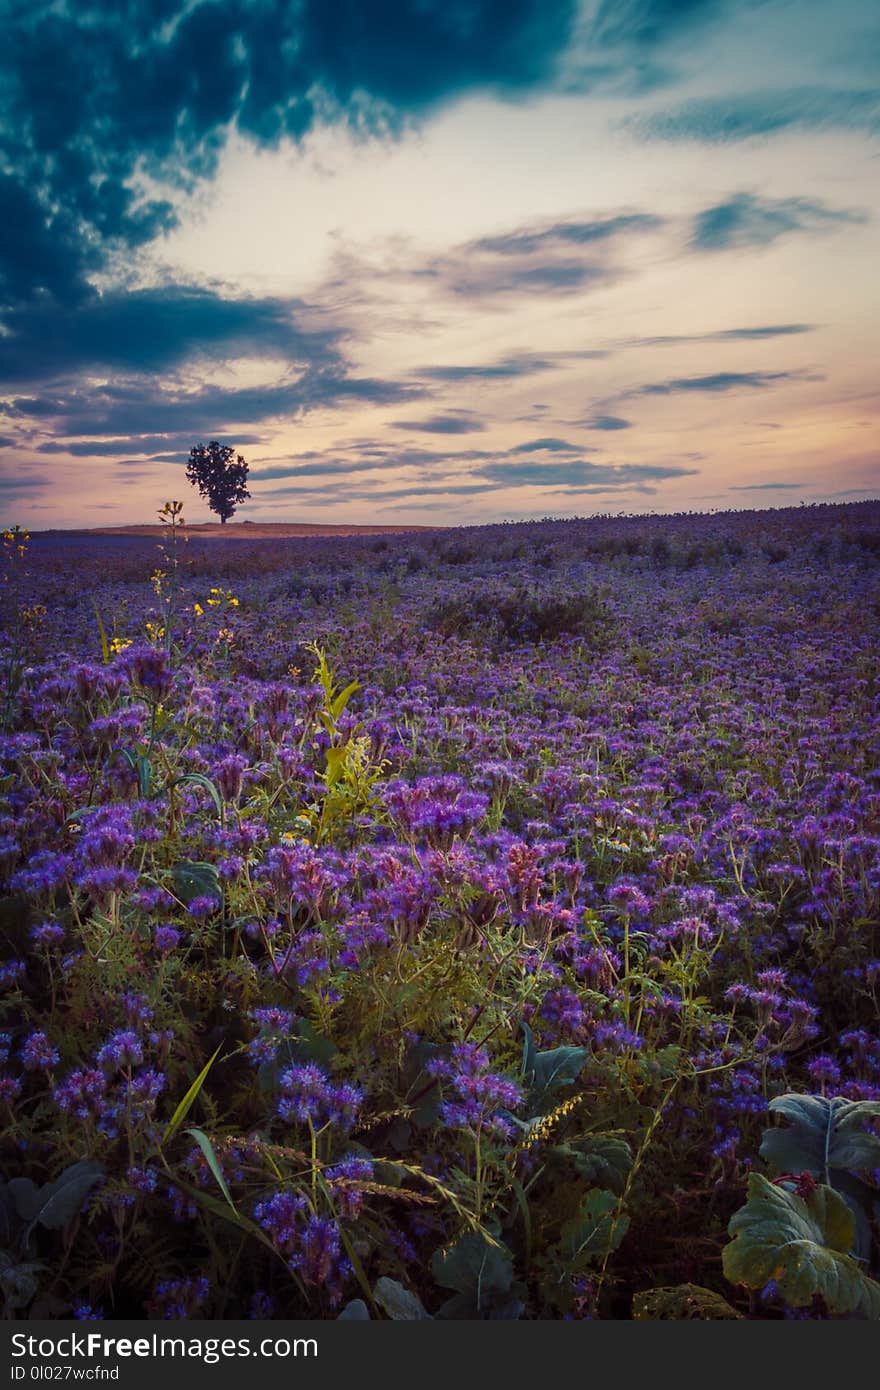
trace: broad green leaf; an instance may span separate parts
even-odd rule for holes
[[[358,1298],[349,1301],[338,1315],[336,1320],[357,1320],[366,1321],[371,1320],[368,1308],[364,1300]]]
[[[4,1250],[0,1250],[0,1290],[4,1297],[4,1310],[10,1312],[24,1308],[33,1300],[38,1288],[38,1274],[47,1268],[44,1263],[28,1261],[30,1262],[17,1263],[12,1255]]]
[[[326,766],[324,777],[328,787],[332,787],[339,781],[347,759],[348,751],[346,745],[328,747],[325,754]]]
[[[176,896],[187,905],[198,897],[212,897],[222,902],[223,893],[217,869],[214,865],[206,862],[183,860],[170,870]]]
[[[509,1292],[513,1279],[512,1257],[506,1246],[492,1243],[480,1232],[468,1231],[452,1247],[435,1251],[431,1264],[434,1279],[442,1287],[452,1289],[472,1300],[477,1311],[483,1311],[500,1296]]]
[[[29,1231],[37,1223],[50,1230],[62,1230],[81,1210],[85,1197],[96,1182],[103,1177],[104,1168],[91,1159],[84,1159],[66,1168],[57,1179],[39,1188],[28,1178],[13,1178],[8,1184],[8,1189],[20,1218],[29,1224]]]
[[[587,1056],[587,1047],[562,1046],[551,1050],[533,1054],[533,1074],[528,1100],[530,1114],[542,1114],[552,1106],[555,1093],[576,1080],[579,1075]]]
[[[553,1148],[549,1152],[548,1157],[573,1168],[577,1175],[595,1187],[604,1187],[618,1194],[622,1192],[632,1165],[632,1154],[627,1141],[612,1135],[587,1135],[587,1136]]]
[[[182,1099],[177,1106],[165,1131],[162,1140],[163,1144],[167,1143],[174,1135],[180,1127],[201,1089],[214,1062],[220,1051],[223,1044],[221,1043],[190,1086]]]
[[[419,1298],[394,1279],[383,1276],[377,1280],[373,1291],[376,1303],[385,1311],[390,1319],[396,1321],[413,1321],[429,1319],[430,1315],[426,1311]]]
[[[234,1214],[239,1215],[210,1140],[201,1129],[193,1128],[188,1128],[185,1132],[193,1137],[201,1150],[216,1181],[226,1201]]]
[[[297,1036],[289,1041],[291,1056],[297,1061],[312,1061],[322,1064],[330,1061],[339,1049],[333,1041],[316,1032],[308,1020],[299,1018],[296,1023]]]
[[[755,1173],[749,1177],[747,1202],[730,1220],[727,1232],[734,1238],[723,1250],[722,1260],[725,1277],[733,1283],[760,1290],[773,1279],[784,1302],[792,1307],[808,1306],[816,1295],[821,1297],[831,1313],[850,1314],[880,1321],[880,1284],[867,1277],[851,1253],[854,1234],[854,1219],[844,1200],[831,1188],[822,1184],[805,1200]]]
[[[636,1294],[633,1299],[632,1314],[634,1320],[741,1320],[743,1316],[722,1297],[713,1291],[694,1284],[686,1283],[670,1287],[658,1287]]]
[[[557,1248],[560,1260],[573,1271],[582,1271],[596,1259],[617,1248],[626,1234],[629,1226],[629,1218],[623,1214],[615,1216],[618,1208],[618,1200],[612,1192],[600,1189],[593,1189],[585,1195],[580,1204],[578,1215],[563,1225]]]
[[[834,1168],[853,1172],[872,1171],[880,1166],[880,1135],[865,1129],[865,1122],[880,1118],[880,1102],[850,1101],[840,1097],[828,1098],[790,1093],[776,1098],[769,1103],[769,1110],[787,1121],[786,1126],[765,1130],[759,1154],[780,1173],[808,1171],[829,1181]]]

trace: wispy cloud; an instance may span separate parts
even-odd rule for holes
[[[624,397],[645,396],[664,396],[681,393],[707,393],[714,394],[742,390],[764,390],[777,383],[806,379],[801,371],[724,371],[698,376],[673,378],[663,381],[649,383],[635,387],[624,393]]]
[[[700,250],[720,251],[738,247],[766,246],[791,233],[815,234],[831,231],[841,226],[866,222],[866,214],[858,210],[830,207],[821,201],[804,198],[768,198],[741,191],[720,203],[701,211],[694,219],[690,244]],[[805,331],[805,326],[797,325],[783,331]]]
[[[486,428],[484,420],[470,412],[459,412],[454,414],[439,414],[419,420],[399,420],[391,422],[391,428],[403,431],[436,434],[463,434],[482,431]]]
[[[876,88],[837,88],[821,85],[739,92],[687,101],[667,109],[627,118],[623,124],[631,132],[644,139],[668,141],[698,141],[713,144],[732,143],[779,134],[787,130],[818,132],[840,129],[876,133],[880,128],[880,97]]]
[[[769,482],[757,484],[739,485],[732,485],[730,491],[756,491],[799,490],[807,486],[806,482],[797,482],[782,481],[778,482]]]

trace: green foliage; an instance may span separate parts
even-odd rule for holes
[[[633,1299],[632,1314],[634,1320],[742,1320],[742,1314],[737,1311],[722,1297],[712,1290],[690,1283],[685,1283],[678,1286],[653,1288],[636,1294]]]
[[[39,1275],[46,1270],[46,1265],[39,1261],[17,1261],[8,1251],[0,1250],[0,1291],[3,1295],[5,1312],[10,1313],[26,1308],[32,1301],[39,1287]]]
[[[398,1281],[382,1275],[377,1281],[373,1291],[374,1300],[392,1321],[412,1321],[425,1320],[430,1317],[419,1298]]]
[[[442,1287],[456,1291],[456,1297],[447,1301],[439,1310],[437,1316],[445,1319],[503,1317],[516,1301],[511,1295],[514,1274],[511,1253],[505,1245],[491,1239],[484,1231],[468,1231],[450,1247],[436,1251],[430,1264],[435,1282]]]
[[[787,1121],[786,1125],[765,1130],[759,1154],[780,1173],[810,1172],[831,1186],[834,1169],[857,1173],[880,1169],[880,1135],[865,1126],[880,1118],[880,1101],[849,1101],[840,1097],[828,1098],[810,1095],[786,1094],[770,1100],[768,1110]]]
[[[552,1106],[556,1092],[573,1083],[580,1073],[587,1055],[586,1047],[564,1046],[541,1052],[535,1049],[533,1034],[529,1025],[523,1022],[521,1026],[524,1036],[521,1072],[528,1096],[527,1107],[531,1115],[543,1115]]]
[[[26,1225],[25,1242],[36,1225],[40,1225],[48,1230],[61,1230],[77,1216],[87,1195],[104,1174],[103,1166],[87,1158],[69,1166],[53,1181],[38,1187],[30,1178],[20,1177],[11,1179],[6,1186],[16,1213]]]
[[[339,725],[352,697],[360,688],[360,682],[355,679],[340,689],[323,647],[311,643],[309,649],[316,659],[314,678],[322,689],[324,700],[319,719],[330,741],[324,755],[324,768],[320,775],[325,788],[320,802],[305,813],[317,843],[323,843],[349,828],[358,816],[374,807],[385,764],[372,758],[370,740],[362,734],[362,725],[355,721],[343,732]]]
[[[880,1320],[880,1285],[866,1275],[852,1253],[855,1230],[854,1216],[842,1198],[830,1187],[820,1184],[805,1199],[757,1173],[749,1177],[747,1202],[731,1219],[727,1230],[733,1238],[723,1251],[723,1271],[730,1282],[760,1291],[772,1279],[785,1303],[793,1308],[807,1307],[820,1297],[829,1312]]]
[[[555,1161],[564,1167],[570,1167],[578,1177],[593,1187],[602,1186],[619,1195],[623,1192],[633,1161],[632,1151],[627,1141],[617,1136],[609,1135],[587,1135],[553,1147],[548,1152],[548,1158]]]
[[[199,1094],[207,1078],[209,1072],[221,1049],[222,1044],[220,1044],[192,1083],[175,1109],[162,1137],[162,1144],[168,1144],[179,1129]]]
[[[171,867],[170,875],[175,895],[184,903],[188,905],[197,898],[208,897],[216,899],[218,905],[222,901],[223,893],[217,869],[213,864],[202,861],[192,861],[184,860]]]

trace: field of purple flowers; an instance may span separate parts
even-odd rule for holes
[[[0,1290],[11,1318],[880,1318],[878,1215],[880,1211],[880,652],[880,502],[759,513],[524,523],[376,538],[187,542],[172,504],[162,547],[147,539],[5,533],[0,642],[0,1104],[4,1117],[0,1195]]]

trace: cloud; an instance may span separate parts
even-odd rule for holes
[[[0,338],[0,377],[8,381],[50,378],[99,367],[111,371],[169,371],[198,356],[278,358],[293,362],[328,365],[339,360],[332,334],[299,328],[295,315],[306,307],[298,301],[231,297],[215,291],[183,285],[169,285],[154,289],[87,294],[71,311],[63,311],[54,299],[14,307],[4,314],[4,333]]]
[[[720,372],[702,376],[678,378],[642,385],[624,393],[625,397],[640,396],[667,395],[679,393],[718,393],[748,389],[765,389],[778,382],[804,379],[804,374],[798,371],[778,371],[772,372],[750,371],[746,372]]]
[[[479,301],[490,297],[564,293],[610,282],[621,274],[614,257],[619,245],[629,237],[655,231],[664,225],[663,219],[646,213],[625,212],[587,221],[570,218],[530,225],[471,240],[417,272],[430,277],[447,295]]]
[[[461,412],[454,414],[440,414],[417,421],[401,420],[391,422],[391,427],[398,430],[435,434],[462,434],[483,431],[486,427],[484,421],[475,416],[470,412]]]
[[[470,243],[469,249],[473,252],[505,256],[527,256],[563,248],[578,247],[605,241],[629,231],[653,230],[663,225],[663,219],[649,214],[634,213],[617,215],[585,222],[565,221],[531,229],[523,229],[478,239]]]
[[[699,471],[674,465],[598,464],[582,459],[555,463],[522,462],[510,463],[500,462],[482,466],[478,471],[478,475],[508,486],[546,486],[561,484],[571,487],[599,487],[610,490],[660,480],[693,475]]]
[[[450,4],[443,0],[360,0],[341,9],[322,0],[302,0],[296,5],[247,0],[181,5],[173,0],[99,0],[92,4],[61,6],[39,0],[5,9],[0,81],[3,93],[0,139],[5,147],[3,167],[15,177],[16,189],[8,191],[34,227],[32,255],[19,237],[10,259],[29,294],[40,285],[74,293],[85,269],[115,244],[141,245],[174,222],[174,207],[165,194],[152,191],[164,181],[185,189],[213,173],[229,132],[235,128],[259,145],[275,147],[282,138],[301,139],[318,121],[337,120],[361,134],[387,133],[444,102],[468,93],[487,92],[513,99],[553,87],[574,28],[576,0],[483,0],[478,4]],[[62,256],[54,269],[45,251],[52,233]]]
[[[758,484],[740,485],[734,485],[729,490],[736,491],[790,490],[799,490],[809,485],[803,482],[779,481],[781,482],[767,482]]]
[[[56,481],[46,476],[21,473],[15,476],[0,477],[0,496],[6,501],[21,497],[25,498],[33,491],[39,491],[56,485]]]
[[[524,353],[509,355],[492,362],[481,364],[459,364],[422,366],[414,369],[413,376],[443,382],[457,382],[468,380],[518,379],[553,370],[567,361],[574,360],[605,359],[610,355],[606,349],[585,349],[553,352],[542,354]]]
[[[554,437],[544,437],[515,446],[507,451],[511,455],[538,452],[578,452],[583,447],[560,438]]]
[[[632,427],[632,422],[622,417],[606,414],[599,414],[590,417],[583,421],[585,427],[592,430],[603,431],[618,431]]]
[[[673,346],[709,342],[768,340],[778,337],[795,336],[815,331],[816,325],[795,323],[791,324],[765,325],[713,331],[696,334],[679,334],[629,338],[622,341],[621,346],[635,347]]]
[[[703,210],[694,218],[691,245],[700,250],[726,250],[731,248],[769,245],[788,233],[801,232],[813,234],[831,230],[841,225],[866,222],[865,214],[855,210],[831,208],[819,201],[793,197],[782,199],[762,198],[747,192],[741,192],[718,204]]]
[[[150,432],[215,436],[231,432],[233,427],[282,418],[294,419],[310,409],[334,408],[352,400],[384,405],[419,399],[425,392],[412,384],[349,376],[340,368],[306,370],[299,378],[271,385],[233,388],[210,385],[196,390],[150,377],[132,378],[102,385],[65,388],[53,394],[14,397],[1,405],[13,416],[40,419],[64,434],[120,438],[120,452],[131,452],[125,438],[142,436]]]
[[[114,457],[123,451],[134,454],[148,455],[157,459],[177,456],[158,454],[157,450],[174,448],[188,453],[192,445],[191,435],[182,434],[178,436],[164,435],[129,435],[123,439],[86,439],[49,441],[35,446],[35,452],[42,454],[68,454],[75,457]],[[236,448],[261,443],[261,436],[253,434],[240,434],[236,434]]]
[[[850,89],[821,86],[804,86],[795,88],[735,93],[691,100],[669,109],[627,119],[622,124],[642,139],[670,141],[696,141],[713,144],[730,143],[777,134],[784,131],[820,132],[838,129],[876,133],[880,128],[880,98],[876,88]]]

